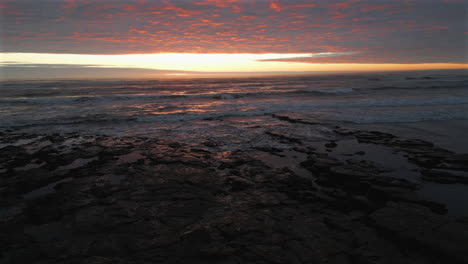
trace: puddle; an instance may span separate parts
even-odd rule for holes
[[[422,198],[443,204],[446,206],[449,215],[457,217],[468,216],[468,186],[460,184],[447,184],[429,183],[421,180],[421,175],[419,171],[419,167],[409,162],[402,152],[396,152],[391,148],[374,144],[360,143],[354,140],[346,140],[336,141],[337,145],[335,148],[328,148],[332,151],[327,153],[331,156],[342,160],[351,159],[371,161],[382,166],[392,171],[380,173],[382,175],[397,178],[401,178],[418,183],[422,183],[421,188],[417,192]],[[320,152],[324,152],[328,149],[324,146],[327,142],[322,142],[312,145]],[[459,172],[448,170],[446,171],[450,173],[466,176],[467,172]],[[363,151],[362,156],[355,153],[359,151]]]
[[[45,186],[38,189],[32,191],[23,195],[23,198],[28,200],[30,199],[34,199],[38,197],[50,194],[55,192],[55,186],[57,186],[59,184],[73,180],[73,178],[71,177],[67,177],[67,178],[51,183]]]
[[[118,163],[132,163],[137,162],[137,161],[142,159],[146,159],[146,157],[142,155],[141,155],[139,151],[135,151],[121,156],[119,156]]]
[[[315,177],[306,169],[299,164],[307,159],[307,154],[295,151],[289,150],[284,150],[286,151],[278,152],[279,156],[266,152],[259,151],[253,155],[253,157],[263,162],[272,168],[277,169],[281,169],[286,167],[293,171],[297,175],[304,178],[311,179],[316,187],[319,188],[321,187],[315,184]]]
[[[77,159],[75,160],[71,163],[67,165],[58,167],[57,170],[57,171],[64,170],[69,170],[74,169],[85,166],[86,165],[93,161],[98,160],[98,157],[92,157],[94,158],[82,159]]]
[[[458,184],[445,184],[429,183],[425,183],[422,187],[418,192],[422,197],[441,203],[445,205],[448,211],[448,215],[456,217],[468,217],[468,185]]]
[[[361,143],[354,139],[351,140],[344,140],[336,141],[337,146],[334,148],[329,148],[330,152],[326,151],[328,147],[324,147],[327,142],[321,142],[312,145],[318,150],[316,151],[323,153],[327,153],[331,156],[343,160],[349,159],[358,160],[366,160],[382,166],[390,171],[381,173],[382,175],[397,178],[401,178],[415,182],[420,182],[420,174],[417,166],[409,162],[402,152],[396,152],[392,149],[388,147],[373,144]],[[361,155],[357,154],[359,151]]]
[[[421,189],[416,192],[424,199],[444,204],[448,210],[448,214],[455,217],[468,216],[468,186],[460,184],[442,184],[425,182],[421,180],[421,175],[419,171],[419,167],[409,162],[402,152],[396,152],[391,148],[374,144],[360,143],[354,140],[345,140],[337,141],[337,146],[331,149],[328,155],[344,160],[348,159],[367,160],[373,162],[391,170],[392,171],[380,173],[382,175],[397,178],[401,178],[418,183],[422,183]],[[314,145],[318,152],[325,152],[327,148],[325,146],[326,142],[321,142]],[[451,170],[446,172],[466,175],[466,171],[457,173]],[[363,155],[356,154],[357,151],[365,151]]]

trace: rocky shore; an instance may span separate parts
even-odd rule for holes
[[[217,141],[204,141],[191,144],[155,138],[100,136],[74,134],[39,134],[5,131],[0,133],[0,263],[291,263],[468,263],[468,214],[452,214],[445,204],[420,194],[425,184],[458,185],[468,186],[468,155],[455,153],[418,139],[404,139],[384,132],[355,130],[333,125],[325,125],[329,138],[325,141],[307,141],[291,134],[268,130],[262,135],[272,141],[281,142],[281,147],[266,145],[227,151]],[[291,115],[272,116],[292,126],[324,126],[314,122]],[[461,207],[467,200],[460,200]]]

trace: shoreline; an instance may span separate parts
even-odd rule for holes
[[[216,141],[202,141],[191,144],[158,138],[69,134],[39,134],[8,131],[0,132],[0,190],[2,197],[0,213],[1,242],[0,261],[7,263],[175,263],[301,263],[468,263],[465,245],[468,241],[468,211],[461,209],[463,199],[440,199],[440,192],[427,190],[427,186],[457,187],[467,194],[468,186],[468,155],[452,152],[425,140],[403,138],[392,133],[361,129],[345,125],[321,124],[292,113],[272,116],[287,125],[285,130],[266,129],[263,135],[265,144],[227,151]],[[315,135],[315,131],[322,131],[328,138],[307,140]],[[299,138],[295,127],[304,134]]]
[[[357,129],[372,130],[376,130],[390,133],[401,137],[422,139],[433,143],[443,148],[459,153],[466,153],[468,149],[468,139],[465,138],[466,131],[468,131],[468,120],[436,120],[434,121],[423,121],[407,123],[393,123],[371,124],[354,124],[349,127]]]

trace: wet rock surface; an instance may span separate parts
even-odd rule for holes
[[[248,149],[225,151],[220,141],[204,141],[193,145],[161,139],[64,134],[42,135],[4,132],[0,135],[0,263],[468,263],[468,222],[462,217],[450,215],[444,204],[419,196],[418,191],[425,182],[445,184],[467,184],[468,159],[466,155],[453,153],[421,140],[403,139],[377,131],[359,131],[328,125],[319,129],[330,136],[326,141],[314,142],[293,133],[265,132],[265,137],[279,145],[257,145]],[[408,162],[408,172],[389,167],[372,159],[373,149],[360,149],[366,144],[391,150]],[[294,126],[317,126],[316,122],[285,115],[276,115],[278,119]],[[346,139],[357,143],[351,151],[341,149]]]

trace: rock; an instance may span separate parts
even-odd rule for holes
[[[387,206],[374,212],[370,217],[374,223],[375,226],[395,236],[406,244],[417,243],[431,251],[435,251],[445,256],[448,262],[468,262],[468,252],[466,249],[466,241],[468,241],[468,225],[453,221],[448,218],[435,214],[426,208],[412,204],[390,202]]]
[[[212,147],[212,148],[220,146],[218,145],[220,144],[214,141],[205,141],[201,143],[203,144],[203,145],[207,147]]]
[[[352,134],[357,138],[359,142],[368,143],[381,144],[385,144],[395,138],[397,137],[394,135],[377,131],[356,131],[356,132]]]
[[[442,205],[421,199],[415,192],[419,186],[407,180],[385,176],[387,169],[362,157],[358,159],[345,158],[339,153],[321,153],[302,134],[300,140],[288,134],[271,132],[266,140],[275,144],[262,143],[262,147],[227,151],[216,144],[185,144],[159,139],[102,136],[52,135],[48,138],[56,142],[45,147],[38,134],[3,133],[0,142],[39,138],[34,144],[28,144],[23,148],[8,148],[3,157],[1,170],[7,169],[0,178],[0,189],[2,196],[0,216],[0,263],[171,263],[416,263],[467,262],[462,247],[468,240],[465,234],[466,220],[453,221],[442,215],[445,209]],[[385,133],[348,130],[327,125],[328,144],[334,143],[338,136],[355,136],[363,142],[388,146],[404,152],[418,164],[435,160],[439,162],[423,171],[423,176],[452,183],[459,180],[463,172],[448,171],[450,175],[439,175],[443,166],[465,166],[465,156],[446,151],[421,141],[406,141]],[[46,186],[62,179],[72,179],[55,186],[50,194],[30,199],[21,199],[25,191]],[[84,163],[79,168],[58,172],[53,169],[88,156],[99,157],[95,162]],[[257,158],[258,149],[276,155],[275,162],[285,161],[284,166],[269,166]],[[43,167],[22,172],[13,170],[8,164],[36,163],[47,162]],[[119,162],[118,156],[139,153],[149,162]],[[280,156],[292,149],[303,154]],[[113,185],[109,178],[125,179]],[[308,155],[306,160],[298,165],[303,156]],[[274,147],[279,141],[282,149]],[[422,166],[414,165],[419,172]]]
[[[268,131],[264,133],[275,138],[277,138],[284,142],[291,143],[296,143],[300,144],[301,142],[301,140],[287,136],[274,132],[272,132]]]
[[[319,124],[319,123],[306,120],[300,118],[295,116],[292,114],[288,115],[272,114],[272,117],[275,118],[292,123],[308,124],[309,125]]]
[[[460,183],[464,184],[468,184],[468,176],[465,172],[465,174],[458,173],[455,171],[440,170],[436,169],[432,169],[430,170],[422,170],[421,173],[423,176],[423,180],[428,181],[446,184]]]
[[[333,148],[337,147],[337,144],[334,142],[329,142],[331,143],[327,143],[326,142],[325,147],[329,148]]]
[[[337,128],[333,131],[336,133],[340,135],[349,136],[349,135],[353,135],[355,132],[351,130],[343,128]]]
[[[122,258],[129,255],[129,246],[128,244],[131,240],[131,234],[121,235],[123,234],[116,234],[112,233],[107,235],[103,234],[101,235],[95,236],[92,246],[89,248],[87,253],[94,256],[113,257],[118,257]]]
[[[280,152],[283,152],[283,150],[275,147],[263,146],[258,146],[256,147],[255,148],[255,149],[265,152],[275,155],[282,156],[277,154]]]
[[[75,230],[79,230],[81,232],[93,233],[94,232],[103,232],[111,229],[117,226],[122,224],[126,224],[130,223],[135,220],[130,217],[126,216],[118,207],[96,206],[93,207],[85,208],[78,211],[75,216],[73,222]]]
[[[416,139],[408,139],[406,140],[394,140],[392,143],[392,145],[397,146],[404,148],[415,148],[413,149],[420,148],[430,148],[434,147],[434,144],[433,143],[422,140]]]
[[[131,264],[135,262],[131,261],[128,261],[130,262],[125,261],[120,258],[109,258],[97,256],[95,256],[88,258],[84,259],[81,261],[71,262],[71,264],[76,264],[80,263],[85,264]]]
[[[368,179],[373,178],[378,174],[378,170],[365,168],[356,166],[345,165],[341,165],[339,166],[334,166],[330,168],[330,173],[334,176],[342,178],[342,179],[356,181]]]
[[[199,229],[190,230],[186,232],[181,235],[180,240],[181,250],[186,250],[190,255],[195,256],[206,255],[210,255],[208,251],[210,251],[208,245],[212,244],[215,240],[212,233],[209,229],[203,228],[197,228]],[[214,251],[216,249],[211,249]]]
[[[232,191],[238,191],[243,190],[250,187],[254,184],[253,182],[244,178],[242,178],[238,176],[228,176],[226,179],[227,184],[229,185]]]
[[[325,154],[326,155],[320,154],[314,154],[316,155],[309,156],[309,158],[305,161],[299,164],[302,166],[308,169],[313,172],[324,171],[329,170],[331,166],[335,166],[342,165],[343,163],[337,159],[329,156]]]

